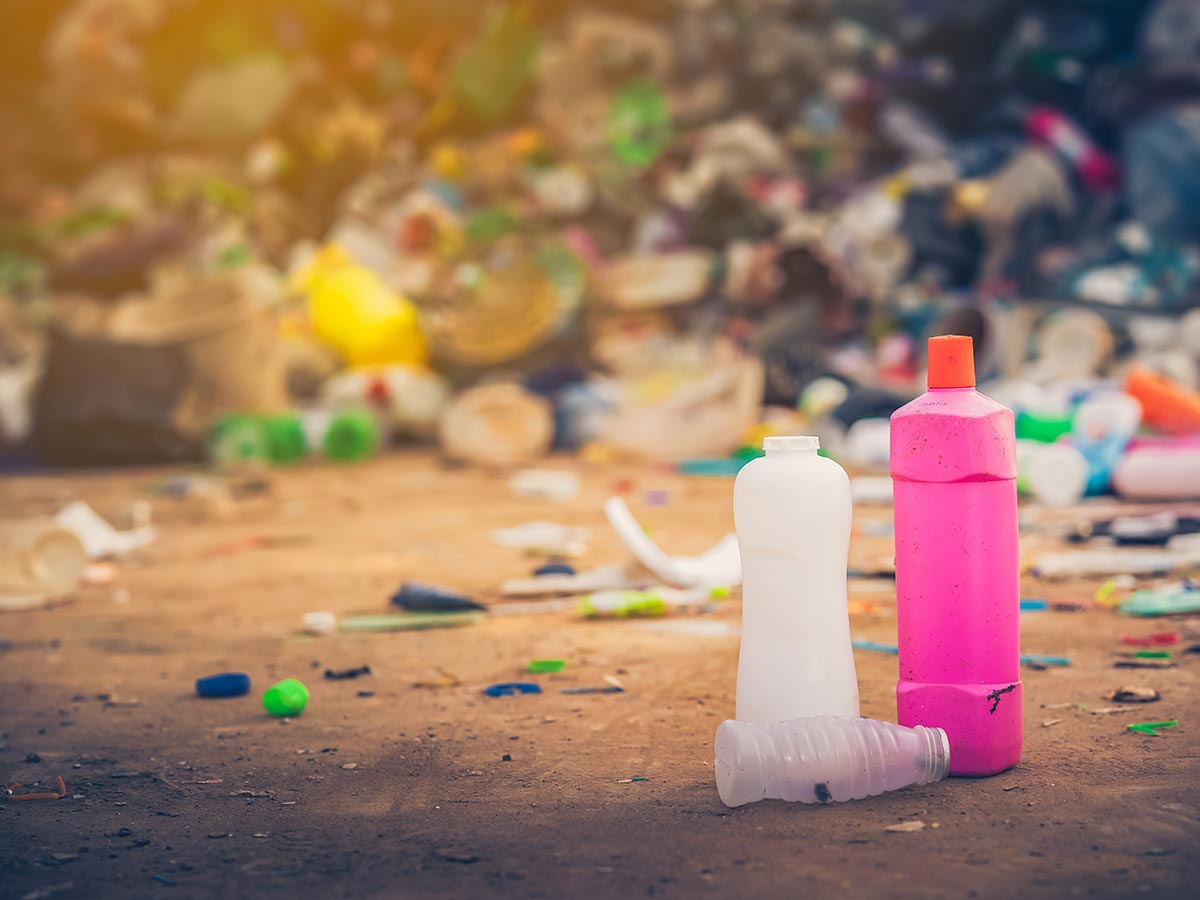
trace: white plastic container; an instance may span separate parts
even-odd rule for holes
[[[1117,462],[1113,474],[1113,487],[1120,497],[1135,500],[1177,500],[1200,499],[1200,446],[1181,445],[1173,447],[1143,447],[1132,449]]]
[[[913,785],[927,784],[945,779],[949,770],[950,746],[942,728],[908,727],[869,719],[837,717],[818,717],[787,721],[767,726],[738,721],[725,721],[717,729],[714,752],[714,765],[718,794],[729,808],[767,799],[823,804],[867,797]]]
[[[763,442],[766,455],[742,467],[734,487],[734,515],[743,573],[743,622],[737,684],[736,719],[763,725],[796,718],[821,715],[859,716],[859,696],[849,630],[846,571],[851,522],[850,480],[838,464],[818,455],[818,439],[810,436],[768,437]]]
[[[1069,443],[1062,441],[1050,444],[1027,440],[1016,441],[1018,468],[1018,489],[1031,494],[1040,502],[1048,506],[1059,507],[1071,505],[1080,501],[1085,493],[1090,473],[1088,461],[1079,450]]]

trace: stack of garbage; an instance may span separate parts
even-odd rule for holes
[[[1131,496],[1148,496],[1139,474],[1164,447],[1134,436],[1140,423],[1174,436],[1200,428],[1200,207],[1200,9],[1188,0],[986,0],[970,4],[895,0],[664,0],[651,4],[492,4],[471,15],[422,3],[204,5],[200,0],[76,0],[29,15],[9,80],[22,101],[4,110],[0,160],[0,440],[51,463],[141,462],[213,456],[220,464],[285,462],[315,454],[356,460],[398,441],[437,441],[448,458],[499,469],[525,465],[555,448],[681,462],[727,455],[775,430],[818,432],[829,452],[865,466],[886,460],[886,417],[919,391],[926,336],[950,331],[974,337],[980,378],[1002,379],[1037,448],[1028,449],[1031,491],[1053,503],[1114,485]]]

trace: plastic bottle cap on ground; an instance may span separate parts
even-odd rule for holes
[[[946,388],[963,388],[975,386],[975,376],[972,337],[958,334],[930,337],[928,344],[928,385],[929,389]]]
[[[224,698],[242,696],[249,692],[251,684],[250,677],[243,673],[223,673],[197,679],[195,684],[197,696],[208,698]]]
[[[309,700],[309,691],[303,683],[295,679],[285,679],[270,687],[263,695],[263,706],[268,713],[273,716],[296,716],[304,710]]]

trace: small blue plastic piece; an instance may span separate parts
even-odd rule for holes
[[[1020,611],[1045,611],[1048,607],[1048,603],[1045,599],[1022,598],[1020,601]]]
[[[225,698],[242,696],[249,693],[251,685],[251,680],[249,676],[243,673],[222,673],[197,679],[195,684],[197,696],[208,698]]]
[[[541,686],[537,683],[519,682],[493,684],[484,689],[483,693],[490,697],[495,698],[520,694],[538,694],[542,692]]]
[[[534,576],[553,575],[565,575],[572,576],[576,574],[576,570],[571,565],[561,562],[549,562],[535,569],[533,573]]]
[[[1071,661],[1068,657],[1031,654],[1021,654],[1020,659],[1020,665],[1037,665],[1051,667],[1063,667],[1071,665]]]
[[[898,646],[889,644],[865,640],[852,640],[852,647],[855,649],[867,650],[891,654],[898,654]]]

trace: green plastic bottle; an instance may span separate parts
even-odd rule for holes
[[[671,138],[671,117],[667,99],[660,87],[652,81],[639,80],[630,84],[617,94],[611,107],[608,133],[611,150],[619,161],[633,167],[644,168],[654,163],[663,152]]]

